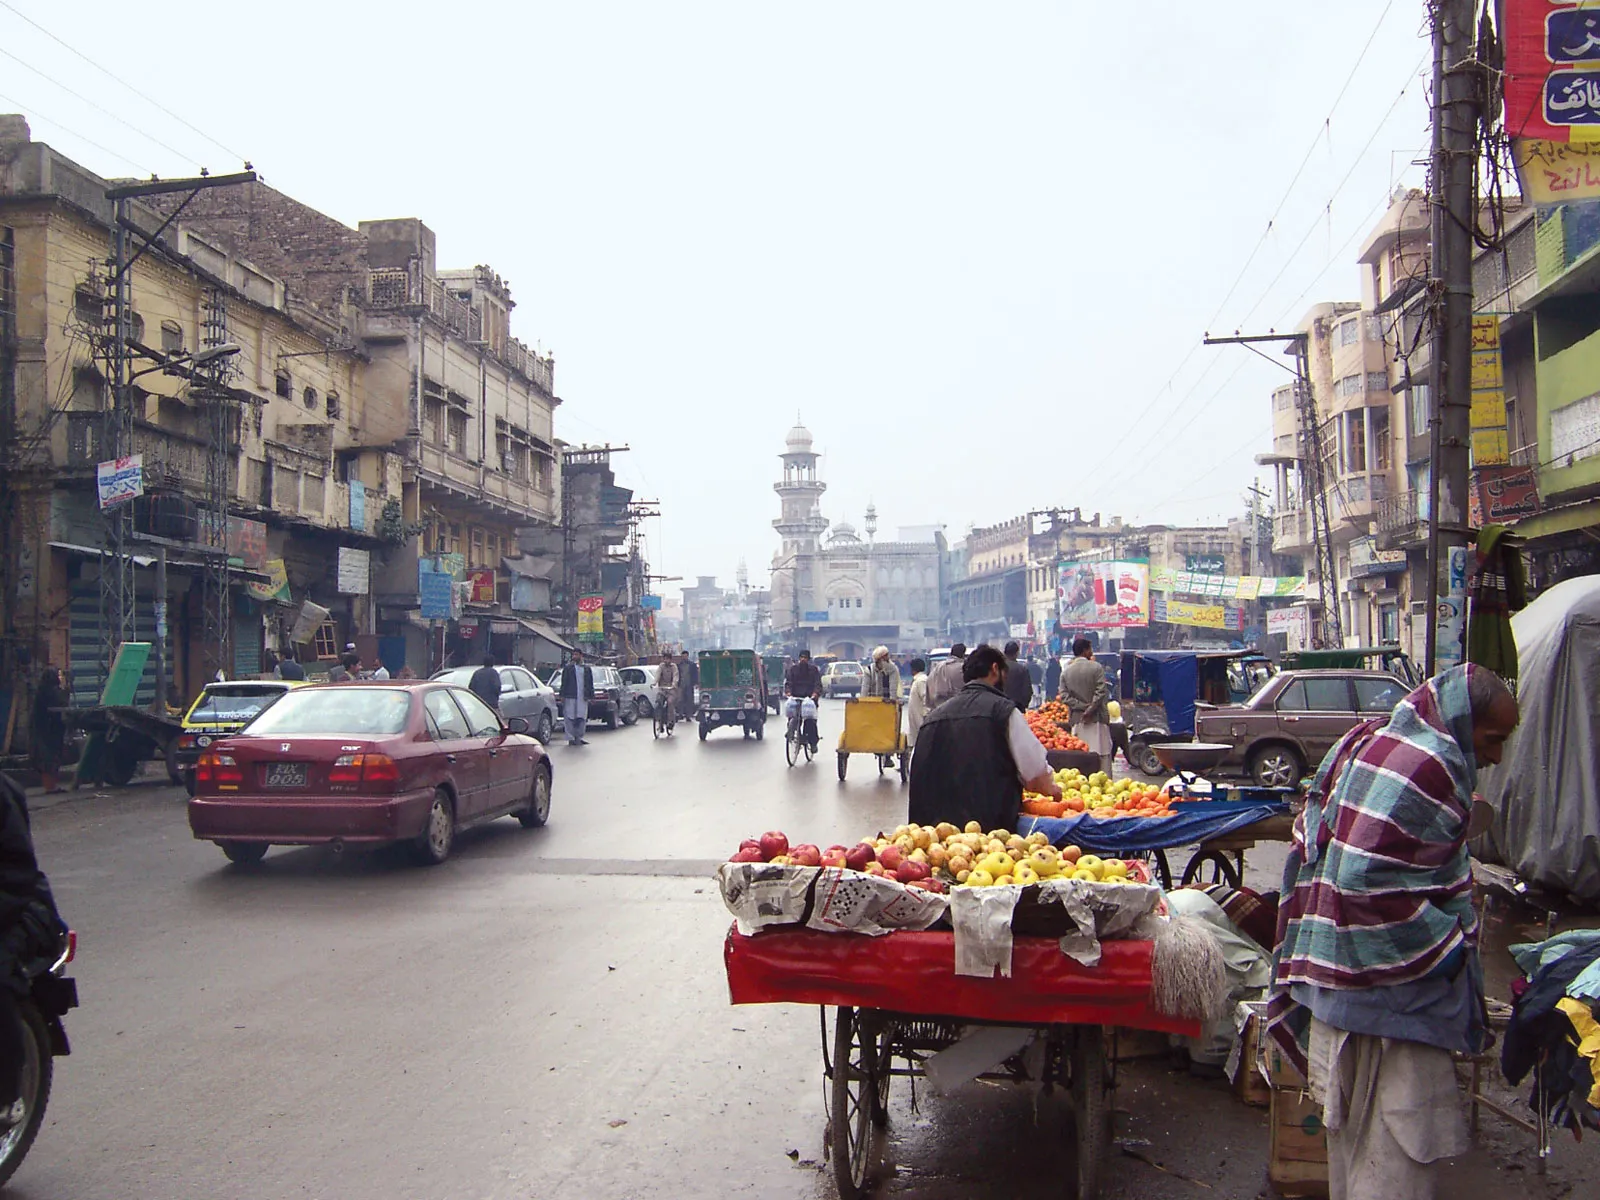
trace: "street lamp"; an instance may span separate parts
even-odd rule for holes
[[[241,352],[242,348],[238,343],[228,342],[191,352],[186,352],[165,358],[157,364],[131,374],[127,379],[128,383],[145,375],[160,371],[169,371],[173,368],[185,365],[200,367],[223,358],[234,356]]]

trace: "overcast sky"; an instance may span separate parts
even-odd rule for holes
[[[27,113],[36,136],[105,175],[235,170],[245,155],[272,185],[344,221],[417,215],[437,232],[440,267],[490,263],[514,288],[513,333],[556,353],[559,437],[632,446],[618,461],[620,479],[663,507],[647,531],[656,571],[731,579],[742,556],[759,584],[775,547],[777,453],[798,413],[825,453],[826,515],[858,525],[870,499],[887,537],[900,525],[943,523],[952,535],[1042,506],[1076,506],[1141,522],[1221,521],[1237,513],[1269,437],[1268,393],[1287,376],[1241,349],[1200,349],[1202,332],[1290,328],[1315,300],[1360,298],[1356,246],[1427,144],[1424,7],[1420,0],[1345,0],[1336,6],[1241,0],[1209,5],[850,3],[418,4],[286,0],[248,7],[170,0],[156,12],[88,0],[69,9],[35,0],[0,0],[0,108]],[[23,14],[160,103],[147,103],[26,22]]]

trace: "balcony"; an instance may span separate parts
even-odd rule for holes
[[[207,460],[211,453],[208,443],[137,421],[132,429],[132,444],[127,453],[142,456],[146,488],[153,490],[181,491],[202,496],[207,490]],[[103,415],[97,412],[68,412],[67,417],[67,451],[66,466],[70,469],[92,469],[102,458]],[[227,490],[230,496],[237,494],[238,460],[230,453],[225,458],[228,479]]]
[[[1275,554],[1293,555],[1312,544],[1308,510],[1296,509],[1277,514],[1273,519],[1273,550]]]
[[[437,279],[423,276],[417,263],[413,262],[409,267],[376,269],[368,272],[368,304],[375,311],[399,309],[424,309],[442,325],[470,342],[478,343],[483,341],[482,312],[458,297]],[[523,376],[549,395],[553,395],[553,359],[530,350],[519,340],[508,337],[503,351],[496,355],[507,367]]]
[[[552,519],[554,515],[553,491],[549,486],[541,487],[529,480],[520,480],[507,473],[490,469],[434,444],[423,442],[420,447],[420,468],[425,482],[440,486],[464,500],[481,503],[496,509],[509,510],[519,515],[532,514],[543,519]]]
[[[1412,548],[1425,543],[1427,534],[1427,497],[1413,488],[1379,500],[1373,510],[1377,531],[1377,548],[1387,550]]]

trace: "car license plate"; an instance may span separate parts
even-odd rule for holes
[[[307,781],[307,763],[272,763],[263,767],[263,786],[269,788],[281,788],[304,787]]]

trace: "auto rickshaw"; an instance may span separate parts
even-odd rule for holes
[[[699,655],[699,705],[697,717],[700,740],[704,741],[712,729],[724,726],[741,727],[745,737],[763,740],[766,717],[761,665],[753,650],[746,649],[702,650]]]
[[[1367,669],[1391,674],[1414,687],[1421,683],[1420,675],[1409,656],[1397,645],[1295,651],[1285,655],[1283,670],[1320,669]]]
[[[1157,777],[1168,773],[1150,746],[1194,737],[1195,709],[1197,703],[1220,706],[1245,701],[1275,670],[1269,660],[1252,651],[1125,650],[1121,653],[1118,696],[1129,739],[1128,760],[1146,776]]]
[[[791,660],[784,654],[768,654],[761,657],[765,672],[765,682],[766,686],[765,705],[775,714],[780,713],[783,705],[784,683]]]

